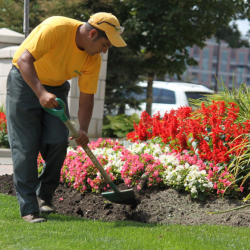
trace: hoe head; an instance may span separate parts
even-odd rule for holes
[[[112,202],[120,204],[128,204],[128,205],[133,203],[135,199],[135,195],[133,190],[131,189],[120,191],[110,183],[110,186],[113,188],[114,192],[106,192],[102,193],[102,196],[108,200],[110,200]]]

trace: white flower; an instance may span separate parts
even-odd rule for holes
[[[197,193],[197,191],[196,187],[192,187],[191,189],[191,193]]]

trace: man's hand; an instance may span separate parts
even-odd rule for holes
[[[42,95],[39,97],[39,101],[42,106],[42,107],[47,108],[54,108],[58,106],[59,105],[57,101],[55,100],[56,96],[53,94],[46,91],[44,91]]]
[[[78,138],[70,137],[70,140],[75,139],[76,143],[80,146],[84,147],[85,146],[89,143],[89,139],[85,131],[81,130],[79,130],[78,133],[79,133],[79,137]]]

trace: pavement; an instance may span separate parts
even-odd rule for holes
[[[3,175],[7,174],[10,175],[13,173],[13,165],[11,156],[11,152],[10,149],[0,149],[0,176]]]

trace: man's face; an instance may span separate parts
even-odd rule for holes
[[[98,33],[97,30],[93,29],[94,30],[91,30],[88,36],[88,38],[87,42],[84,47],[85,51],[90,55],[93,56],[96,54],[104,53],[105,54],[108,50],[111,45],[112,45],[110,41],[106,38],[102,37],[100,38],[96,38],[98,37]]]
[[[91,30],[91,31],[86,34],[85,28],[82,24],[82,26],[80,26],[77,32],[76,39],[76,44],[79,49],[84,50],[90,55],[93,56],[96,54],[104,53],[104,55],[112,44],[111,43],[108,39],[103,37],[99,38],[96,37],[98,37],[98,33],[96,29]]]
[[[105,54],[108,50],[111,45],[112,45],[109,40],[103,37],[98,39],[97,39],[94,37],[96,36],[92,37],[90,43],[89,42],[88,46],[85,46],[85,50],[88,54],[92,56],[96,54],[104,53]]]

